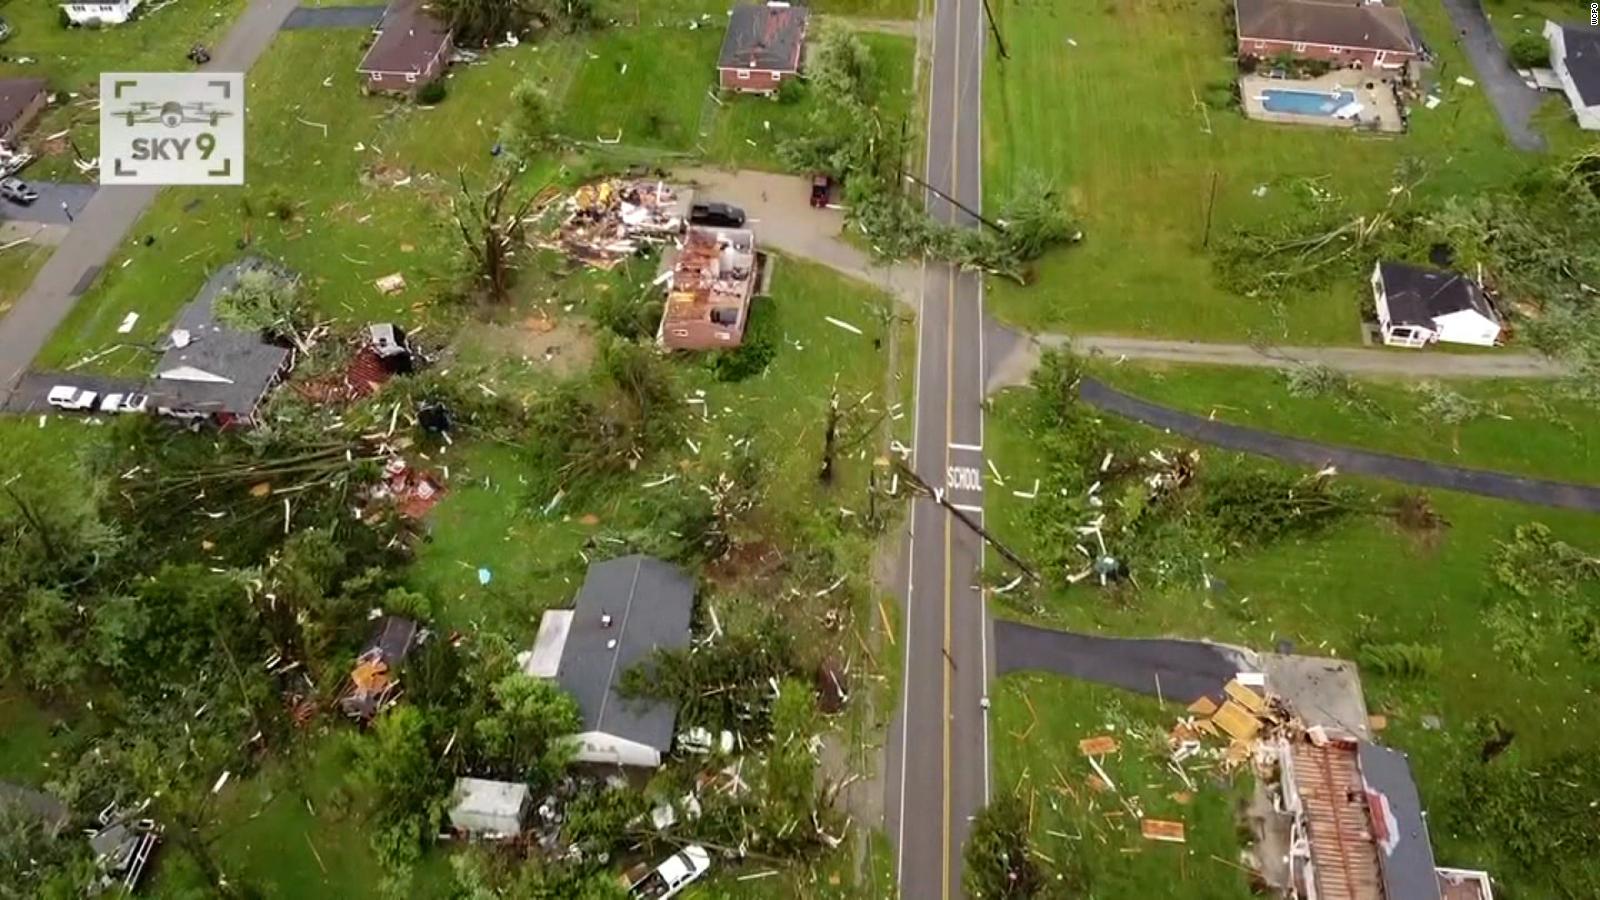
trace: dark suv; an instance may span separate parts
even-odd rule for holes
[[[723,202],[701,202],[692,204],[690,215],[691,224],[704,226],[738,228],[745,224],[746,216],[743,209]]]

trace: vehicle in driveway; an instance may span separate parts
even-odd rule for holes
[[[111,393],[106,395],[100,404],[99,408],[102,413],[141,413],[145,411],[148,405],[148,395],[137,393]]]
[[[0,180],[0,197],[20,205],[30,205],[38,199],[39,195],[33,188],[21,180],[13,177]]]
[[[741,208],[722,202],[698,202],[691,205],[690,223],[696,225],[729,228],[739,228],[744,226],[746,219],[745,213]]]
[[[99,396],[98,392],[65,385],[59,385],[51,388],[47,395],[47,401],[51,406],[70,411],[94,410]]]

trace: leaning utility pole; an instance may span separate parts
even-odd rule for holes
[[[983,7],[985,11],[989,25],[996,41],[999,57],[1003,60],[1010,59],[988,0],[983,0]]]

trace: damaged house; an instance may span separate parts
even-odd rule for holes
[[[658,650],[688,647],[695,589],[692,579],[678,567],[655,558],[636,554],[590,565],[573,610],[553,610],[545,614],[550,624],[541,623],[538,647],[524,662],[525,671],[548,672],[550,660],[555,660],[554,679],[579,702],[583,731],[572,737],[576,761],[656,768],[672,745],[678,705],[666,700],[625,697],[618,690],[624,674]]]
[[[1320,733],[1280,739],[1277,754],[1282,788],[1277,803],[1290,822],[1289,860],[1292,895],[1317,900],[1493,900],[1492,886],[1487,872],[1437,867],[1418,790],[1404,753],[1346,736],[1326,736]]]
[[[266,342],[260,334],[241,331],[216,319],[215,304],[219,296],[236,286],[242,273],[264,269],[284,278],[292,277],[261,258],[247,257],[223,267],[208,279],[194,300],[180,310],[148,389],[152,404],[162,414],[184,419],[207,419],[218,425],[253,424],[263,398],[292,365],[292,350]]]
[[[775,94],[785,79],[797,77],[801,66],[808,21],[807,7],[784,2],[735,6],[729,13],[729,24],[718,60],[719,83],[722,89],[736,92]]]
[[[371,638],[357,659],[345,691],[338,701],[339,708],[349,716],[361,721],[368,721],[397,699],[400,690],[399,667],[412,648],[423,639],[416,621],[397,616],[381,616]]]
[[[447,24],[432,14],[420,0],[393,0],[385,11],[374,40],[358,67],[358,73],[364,78],[363,90],[367,92],[413,95],[425,85],[435,80],[444,72],[453,49],[453,33]]]
[[[670,262],[670,276],[666,283],[666,300],[657,338],[660,345],[669,350],[698,350],[735,348],[742,343],[760,266],[753,235],[748,229],[689,226],[684,233],[682,246]]]

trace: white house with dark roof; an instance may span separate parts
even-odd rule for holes
[[[1373,269],[1371,284],[1378,321],[1384,344],[1392,346],[1419,348],[1438,341],[1494,347],[1502,330],[1500,318],[1477,282],[1460,273],[1426,268],[1397,262],[1380,262]]]
[[[666,700],[622,696],[619,687],[624,673],[658,650],[688,647],[695,590],[694,581],[678,567],[654,558],[636,554],[590,565],[573,610],[546,613],[567,621],[541,627],[541,644],[557,638],[561,643],[554,679],[578,701],[583,731],[569,738],[576,749],[576,761],[656,768],[672,745],[678,704]],[[539,669],[537,658],[548,659],[555,649],[547,645],[524,660],[530,671]]]
[[[67,2],[59,4],[69,22],[74,25],[111,25],[125,23],[141,4],[143,0],[78,0],[78,2]]]
[[[217,298],[237,286],[241,275],[250,271],[268,271],[285,278],[292,277],[261,258],[246,257],[221,268],[208,279],[195,298],[179,312],[148,390],[154,406],[163,414],[185,419],[206,418],[220,425],[253,423],[259,403],[291,364],[291,350],[265,342],[260,334],[241,331],[217,320],[214,309]]]
[[[1543,32],[1550,46],[1550,65],[1559,80],[1580,127],[1587,130],[1600,130],[1600,29],[1567,25],[1546,21]]]

